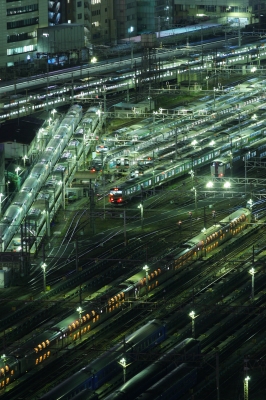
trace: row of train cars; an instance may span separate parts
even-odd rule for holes
[[[188,69],[192,72],[197,72],[201,70],[210,70],[213,68],[233,68],[238,66],[247,65],[254,70],[254,63],[259,64],[266,59],[266,51],[265,40],[261,39],[252,43],[241,46],[234,46],[233,48],[206,54],[197,54],[193,53],[187,56],[178,57],[173,61],[163,61],[159,67],[160,73],[157,68],[145,73],[145,78],[141,77],[141,71],[137,69],[127,68],[114,71],[110,77],[110,73],[99,77],[82,78],[79,83],[69,86],[53,85],[38,93],[14,98],[0,104],[3,114],[3,118],[8,118],[12,113],[17,114],[19,106],[21,114],[25,108],[32,111],[41,109],[51,102],[58,105],[68,102],[73,98],[76,100],[85,96],[97,96],[98,99],[104,92],[107,97],[119,92],[130,89],[134,89],[145,79],[151,82],[155,80],[160,80],[160,82],[167,82],[176,81],[176,75],[186,73]]]
[[[146,160],[149,155],[149,168],[144,174],[133,177],[111,188],[109,192],[109,203],[114,204],[122,204],[128,202],[135,196],[139,196],[143,191],[158,187],[178,177],[199,169],[209,164],[212,177],[223,177],[232,174],[232,170],[236,171],[240,167],[244,168],[245,162],[256,158],[263,159],[266,155],[266,123],[264,105],[264,93],[259,87],[249,93],[232,95],[222,95],[217,99],[215,112],[199,120],[191,122],[187,119],[181,120],[182,126],[179,121],[170,124],[168,129],[164,128],[164,132],[157,136],[155,141],[153,137],[145,136],[145,143],[139,146],[139,156]],[[210,99],[206,103],[211,103]]]
[[[1,245],[1,251],[5,251],[15,234],[20,231],[20,225],[25,219],[26,223],[26,237],[41,237],[46,233],[41,231],[46,228],[46,216],[43,211],[47,210],[47,201],[50,214],[53,217],[56,210],[61,203],[63,187],[68,181],[75,170],[79,159],[84,151],[85,147],[83,142],[84,138],[84,128],[94,133],[99,121],[99,116],[96,108],[89,108],[83,116],[83,111],[81,105],[72,105],[56,130],[52,135],[43,152],[39,154],[37,162],[34,164],[28,176],[22,184],[20,191],[16,194],[11,203],[5,211],[0,221]],[[89,151],[88,146],[85,151]]]
[[[6,350],[5,356],[0,358],[0,389],[6,389],[15,381],[29,372],[45,368],[61,350],[67,351],[68,346],[83,336],[92,339],[95,327],[100,325],[100,329],[110,329],[110,318],[128,309],[127,304],[131,303],[130,309],[134,309],[141,297],[153,292],[153,290],[170,281],[174,274],[183,267],[188,265],[194,261],[211,253],[214,249],[236,236],[251,223],[251,214],[250,210],[243,208],[235,211],[222,220],[190,240],[171,254],[171,261],[164,266],[160,263],[149,268],[148,275],[144,269],[132,276],[122,277],[111,285],[108,290],[103,292],[99,291],[93,301],[83,302],[81,318],[77,311],[71,313],[39,334],[26,341]],[[68,382],[53,389],[52,394],[45,394],[43,399],[69,399],[79,392],[84,390],[88,391],[95,390],[105,383],[114,375],[121,372],[121,366],[118,366],[117,360],[123,358],[127,352],[142,352],[161,342],[171,331],[167,332],[167,323],[161,321],[160,323],[150,323],[139,331],[128,338],[125,346],[118,345],[69,378]],[[185,366],[176,371],[181,380],[179,384],[187,390],[187,370]],[[137,398],[138,394],[132,391],[135,397],[123,397],[122,394],[117,393],[115,398]],[[161,378],[159,375],[157,381],[152,381],[151,386]],[[120,392],[125,393],[126,388],[122,388]],[[151,398],[147,394],[146,399]]]

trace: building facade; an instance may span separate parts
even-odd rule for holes
[[[115,45],[122,39],[129,38],[144,33],[170,29],[179,24],[199,23],[205,20],[233,23],[243,25],[263,21],[266,3],[253,0],[168,0],[55,0],[51,1],[41,0],[0,0],[0,7],[1,22],[0,29],[0,67],[16,67],[20,65],[28,65],[36,58],[37,48],[37,29],[64,23],[72,23],[84,26],[84,43],[87,48],[93,45]]]
[[[193,2],[190,0],[174,0],[175,12],[174,10],[175,18],[175,24],[187,24],[210,20],[219,23],[240,23],[241,26],[256,22],[254,18],[251,2],[250,0],[205,0],[201,1],[197,0]]]
[[[48,25],[48,6],[46,1],[40,0],[27,0],[23,1],[13,0],[0,0],[0,7],[1,22],[0,27],[0,60],[1,66],[16,66],[31,60],[35,54],[37,49],[37,27],[44,27]]]

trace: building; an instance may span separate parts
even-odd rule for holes
[[[7,67],[14,66],[21,64],[29,63],[35,55],[37,48],[37,28],[48,26],[48,9],[47,2],[42,0],[29,0],[23,1],[1,0],[0,5],[1,24],[0,27],[0,67],[7,66]]]
[[[93,45],[102,45],[117,44],[121,40],[144,33],[159,31],[173,28],[178,24],[200,23],[200,21],[209,20],[243,26],[255,22],[261,22],[264,17],[265,3],[252,0],[203,0],[202,2],[189,0],[56,0],[52,1],[36,0],[0,0],[1,21],[0,30],[0,65],[2,76],[5,67],[17,67],[9,78],[19,76],[20,71],[18,67],[30,69],[34,64],[31,60],[35,60],[37,51],[37,30],[41,28],[54,27],[60,24],[70,23],[84,26],[84,44],[88,49]],[[55,42],[54,47],[59,47]]]
[[[219,23],[226,23],[239,24],[242,26],[256,22],[255,17],[253,13],[251,0],[236,0],[232,1],[226,0],[204,0],[200,2],[199,1],[183,0],[174,0],[175,16],[175,24],[182,24],[199,23],[202,21],[211,20]]]
[[[137,0],[137,29],[138,33],[153,32],[158,32],[164,30],[171,29],[173,26],[173,0]]]

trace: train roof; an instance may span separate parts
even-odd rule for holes
[[[38,353],[34,350],[36,349],[40,349],[41,350],[47,346],[47,350],[49,350],[49,344],[52,340],[58,336],[58,332],[53,330],[47,330],[32,338],[25,342],[18,348],[11,352],[10,355],[12,355],[15,357],[19,358],[23,358],[27,355],[32,353],[36,354],[36,358]]]
[[[218,231],[220,226],[221,225],[217,224],[210,227],[211,228],[203,229],[201,232],[201,233],[185,242],[183,246],[182,247],[190,248],[194,246],[203,241],[205,242],[207,236],[208,236]]]
[[[154,332],[156,332],[161,326],[162,328],[162,323],[155,319],[151,321],[150,321],[139,329],[129,336],[126,341],[126,345],[129,347],[135,346],[136,345],[145,338],[149,336]]]
[[[244,216],[249,217],[251,213],[250,210],[249,210],[245,208],[241,208],[239,209],[223,219],[219,223],[223,226],[230,223],[231,222],[243,215],[246,215]]]

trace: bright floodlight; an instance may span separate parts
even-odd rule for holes
[[[120,364],[124,367],[126,367],[126,360],[127,359],[123,358],[120,360]]]
[[[97,62],[97,58],[95,57],[94,56],[91,60],[92,63],[96,63]]]
[[[189,315],[193,320],[195,317],[195,312],[193,311],[192,310],[189,314]]]
[[[214,182],[211,181],[207,182],[206,187],[208,188],[212,188],[213,187],[213,183]]]
[[[47,266],[44,262],[41,266],[41,268],[45,271]]]
[[[231,183],[228,181],[227,180],[224,184],[224,188],[226,188],[226,189],[231,187]]]
[[[253,277],[256,272],[254,268],[252,267],[249,271],[249,272]]]

